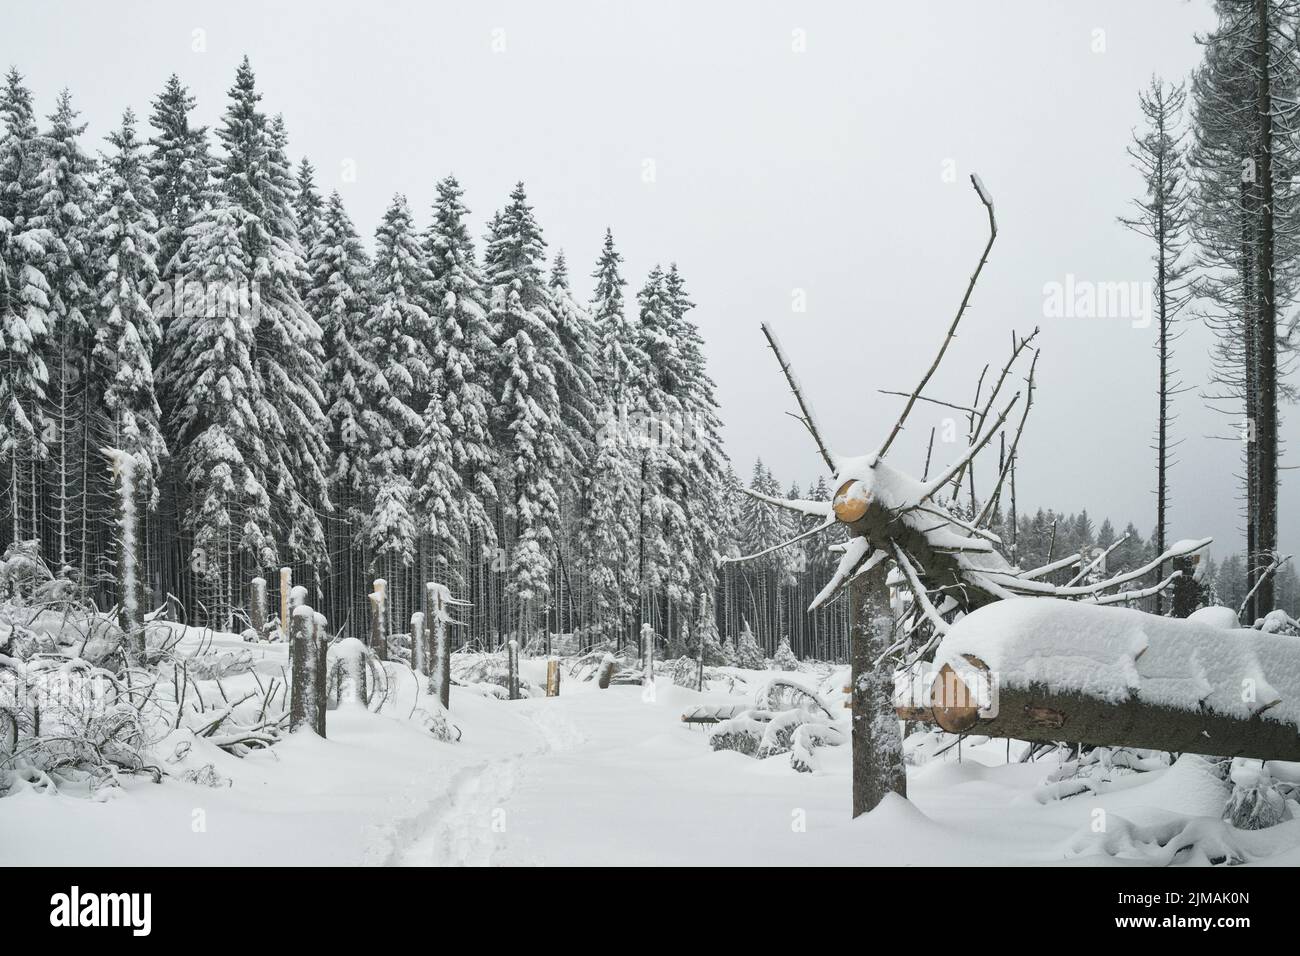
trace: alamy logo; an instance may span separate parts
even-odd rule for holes
[[[151,893],[81,893],[78,886],[73,885],[69,893],[58,893],[52,896],[50,922],[53,927],[131,927],[135,936],[149,936],[151,928]]]

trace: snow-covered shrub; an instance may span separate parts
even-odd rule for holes
[[[812,772],[821,769],[816,754],[816,748],[822,746],[837,746],[843,743],[844,737],[843,733],[836,725],[813,722],[804,722],[796,728],[791,739],[790,756],[790,766],[797,772]]]
[[[182,772],[181,779],[188,783],[214,788],[231,787],[232,783],[231,779],[220,774],[213,763],[209,762],[195,768],[191,768]]]
[[[766,721],[758,718],[767,715],[760,712],[749,711],[739,716],[722,721],[715,725],[709,736],[709,744],[713,751],[730,750],[749,756],[755,756],[761,744],[766,729]]]
[[[1249,830],[1259,830],[1274,826],[1291,818],[1287,798],[1268,770],[1254,761],[1248,763],[1239,761],[1234,764],[1231,773],[1233,789],[1224,810],[1223,819],[1238,829]]]
[[[423,727],[437,739],[446,742],[458,742],[461,737],[461,729],[451,721],[448,712],[436,697],[423,698],[421,704],[412,714],[412,719]]]
[[[1300,622],[1290,617],[1283,609],[1276,609],[1267,613],[1257,627],[1266,633],[1292,636],[1300,636]]]
[[[798,671],[800,667],[799,660],[794,654],[790,646],[788,637],[783,637],[771,661],[771,669],[787,671]]]
[[[747,669],[757,670],[766,669],[766,660],[753,634],[747,621],[745,621],[737,643],[736,659],[736,666]]]
[[[796,729],[807,720],[807,713],[797,708],[773,714],[766,727],[755,756],[761,759],[791,751],[791,739]]]
[[[688,688],[696,689],[699,678],[699,665],[698,661],[687,656],[682,656],[667,662],[670,678],[675,685]]]
[[[755,706],[760,709],[775,712],[798,709],[821,720],[832,721],[836,718],[832,709],[812,691],[791,679],[777,676],[768,679],[755,691],[754,698]]]
[[[723,666],[734,667],[738,665],[738,656],[735,648],[730,641],[723,640],[720,644],[721,661],[719,665]]]

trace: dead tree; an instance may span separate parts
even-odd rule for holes
[[[508,689],[508,696],[510,700],[516,700],[520,698],[519,666],[518,655],[518,642],[512,638],[507,645]]]
[[[894,640],[894,615],[889,603],[888,570],[884,560],[878,560],[868,571],[857,576],[850,586],[852,745],[852,797],[854,817],[870,811],[890,792],[906,797],[906,776],[901,739],[894,714],[893,697],[894,677],[892,664],[884,660]]]
[[[375,579],[372,593],[368,596],[371,606],[370,639],[369,646],[379,660],[384,661],[388,660],[387,645],[388,631],[387,610],[386,581],[381,578]]]
[[[916,599],[892,646],[877,649],[871,663],[873,668],[886,660],[901,664],[931,653],[955,616],[1005,598],[1039,596],[1065,597],[1112,604],[1165,588],[1172,578],[1144,592],[1115,592],[1117,588],[1144,575],[1172,557],[1197,551],[1210,540],[1180,542],[1146,567],[1093,583],[1050,584],[1042,579],[1050,572],[1081,564],[1079,554],[1034,570],[1015,567],[1001,551],[1002,540],[987,527],[994,505],[1014,463],[1034,394],[1037,350],[1033,350],[1023,389],[999,407],[1001,392],[1031,337],[1014,340],[1012,356],[973,415],[969,445],[956,460],[924,480],[917,480],[885,459],[917,401],[934,401],[923,393],[953,340],[998,233],[993,200],[976,175],[970,180],[988,216],[989,236],[956,313],[931,364],[913,390],[891,432],[875,452],[858,456],[837,455],[826,443],[809,403],[773,331],[765,324],[762,328],[796,401],[800,418],[834,478],[831,501],[788,500],[745,490],[759,500],[822,520],[813,528],[768,550],[732,560],[751,560],[840,526],[849,533],[849,541],[838,547],[841,557],[830,580],[814,600],[810,611],[823,606],[854,581],[887,561],[894,563]],[[945,492],[1007,423],[1023,394],[1024,399],[1010,445],[980,513],[971,522],[958,517],[945,502]],[[872,646],[874,633],[864,622],[863,606],[888,607],[888,595],[854,599],[860,626],[853,628],[851,656],[855,661]],[[875,715],[893,710],[892,694],[868,701],[865,689],[854,692],[854,727],[861,728]],[[855,762],[871,759],[868,750],[901,747],[896,730],[887,742],[879,733],[854,749]],[[855,765],[854,775],[903,789],[903,779]],[[865,812],[882,793],[878,786],[864,789],[863,804],[855,803],[855,812]],[[912,641],[912,634],[929,630],[928,640]],[[889,755],[882,751],[876,766],[888,765]],[[868,687],[879,689],[884,683],[872,680]]]
[[[429,660],[429,648],[425,625],[425,615],[418,611],[411,614],[411,636],[412,666],[414,671],[427,677],[430,675]]]

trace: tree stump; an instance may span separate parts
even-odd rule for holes
[[[552,659],[547,661],[547,670],[546,693],[546,697],[558,697],[560,693],[560,661]]]
[[[894,642],[894,629],[887,582],[888,564],[883,561],[850,582],[852,749],[852,801],[854,818],[872,810],[891,792],[906,797],[906,774],[902,751],[902,739],[895,710],[893,668],[887,661],[872,666]]]
[[[305,605],[294,607],[290,631],[292,644],[291,667],[290,732],[306,727],[321,736],[325,736],[324,709],[321,705],[324,697],[325,670],[319,633],[319,617],[313,609]]]
[[[267,584],[266,579],[259,576],[252,579],[250,586],[249,618],[250,626],[258,640],[265,639],[267,620]]]
[[[520,689],[518,663],[518,642],[512,639],[508,642],[507,649],[508,679],[508,692],[510,701],[520,699]]]
[[[280,606],[279,629],[282,640],[288,640],[290,623],[290,599],[292,588],[292,570],[288,567],[281,567],[280,572]]]
[[[371,621],[369,646],[379,660],[384,661],[388,660],[387,637],[388,632],[387,619],[386,580],[382,579],[375,579],[373,592],[368,596],[371,606]]]
[[[430,673],[429,692],[438,696],[444,708],[449,708],[451,677],[451,647],[447,599],[448,593],[446,586],[431,582],[425,584],[426,600],[426,624],[430,658]]]
[[[426,677],[430,676],[430,660],[425,623],[425,616],[423,612],[416,611],[411,614],[411,661],[412,669]]]

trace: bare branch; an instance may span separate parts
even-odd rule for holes
[[[774,354],[800,409],[803,422],[813,439],[823,459],[832,473],[836,473],[837,467],[834,458],[823,441],[815,416],[810,404],[806,401],[799,383],[793,372],[789,361],[779,343],[778,339],[768,323],[764,322],[760,326]]]
[[[988,240],[969,282],[954,319],[940,348],[931,365],[913,392],[895,425],[876,455],[876,460],[883,458],[902,429],[919,396],[937,369],[969,303],[974,288],[996,238],[997,230],[992,200],[977,175],[972,174],[971,182],[987,211],[990,232]]]

